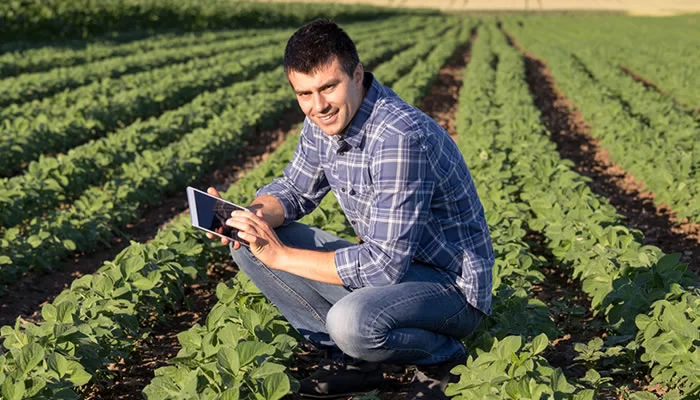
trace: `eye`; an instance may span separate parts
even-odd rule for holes
[[[333,84],[328,86],[322,91],[327,92],[332,92],[332,91],[336,86],[337,85]]]

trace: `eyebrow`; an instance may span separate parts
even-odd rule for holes
[[[334,85],[337,85],[340,81],[341,80],[336,78],[322,85],[317,90],[322,91]],[[298,95],[310,94],[312,92],[309,90],[295,90],[295,93]]]

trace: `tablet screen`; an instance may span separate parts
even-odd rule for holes
[[[235,229],[226,225],[226,221],[234,210],[244,209],[194,189],[193,192],[197,218],[197,226],[209,231],[215,232],[227,237],[240,241],[240,238],[237,238]]]

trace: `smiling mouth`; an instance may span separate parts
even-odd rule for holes
[[[337,111],[334,112],[326,116],[319,116],[318,118],[322,120],[329,120],[339,112]]]

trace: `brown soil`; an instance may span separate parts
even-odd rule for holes
[[[537,299],[545,303],[550,309],[555,324],[564,335],[550,341],[551,348],[546,351],[544,356],[553,367],[561,368],[567,378],[582,378],[585,374],[586,368],[573,359],[579,354],[574,350],[575,343],[588,343],[592,338],[604,336],[601,327],[605,324],[602,320],[593,316],[590,299],[581,289],[580,283],[571,279],[565,266],[556,265],[552,267],[545,267],[540,270],[546,278],[539,284],[532,285],[532,289]],[[533,246],[533,254],[544,254],[547,259],[552,259],[551,255],[544,246]],[[544,238],[538,236],[537,243],[544,243]]]
[[[36,320],[41,306],[50,301],[70,285],[72,281],[86,274],[94,273],[106,261],[114,259],[118,253],[129,245],[130,241],[149,242],[157,232],[176,216],[187,211],[187,203],[183,192],[168,193],[158,204],[142,207],[141,214],[138,222],[127,226],[123,231],[127,234],[129,238],[115,237],[110,240],[111,248],[89,253],[80,253],[67,260],[61,269],[47,273],[29,273],[14,283],[5,286],[2,290],[3,294],[0,298],[0,325],[13,324],[18,316],[26,320]],[[295,108],[280,119],[279,127],[273,130],[257,131],[253,133],[248,143],[244,145],[245,152],[241,151],[235,159],[210,172],[193,184],[202,189],[212,185],[221,191],[237,180],[248,171],[252,169],[263,160],[282,143],[292,128],[302,121],[302,114]]]
[[[463,82],[463,71],[470,60],[471,54],[470,50],[474,42],[477,38],[476,27],[471,31],[471,37],[469,42],[458,49],[452,58],[439,72],[438,77],[433,85],[431,90],[424,98],[419,107],[423,111],[436,121],[455,139],[457,134],[455,124],[459,93]]]
[[[627,226],[640,230],[644,235],[646,244],[655,245],[667,253],[681,253],[682,261],[689,263],[689,268],[696,273],[700,272],[700,225],[678,220],[672,211],[666,206],[655,206],[654,201],[655,195],[650,191],[643,189],[643,184],[618,165],[610,161],[610,153],[601,147],[598,140],[593,138],[581,112],[577,111],[575,105],[565,97],[555,84],[548,66],[540,59],[524,50],[507,34],[511,43],[524,55],[528,85],[535,98],[535,103],[542,112],[542,121],[551,133],[551,138],[556,144],[561,156],[574,162],[576,171],[592,179],[589,185],[596,194],[606,197],[619,213],[625,217]]]
[[[619,67],[620,69],[631,77],[636,81],[642,83],[646,88],[651,89],[665,96],[668,95],[652,82],[634,72],[628,67],[624,65],[620,64]]]
[[[688,106],[680,103],[674,98],[651,81],[636,73],[628,67],[620,63],[619,67],[622,71],[628,75],[634,80],[640,83],[646,87],[644,88],[650,89],[670,99],[684,109],[686,109],[688,113],[694,116],[700,116],[700,109],[691,109],[693,108]]]

